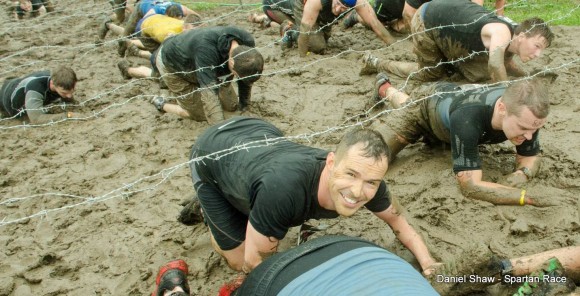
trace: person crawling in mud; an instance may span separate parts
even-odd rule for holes
[[[499,17],[477,4],[466,0],[464,1],[436,1],[423,4],[412,18],[411,31],[413,35],[413,50],[417,57],[417,63],[404,62],[388,60],[381,60],[368,53],[363,57],[363,67],[360,74],[369,74],[384,71],[406,78],[410,76],[414,79],[424,81],[434,81],[443,79],[449,76],[453,80],[464,78],[471,82],[485,81],[490,79],[494,82],[507,81],[509,75],[519,77],[527,75],[514,61],[514,56],[519,56],[521,61],[525,63],[538,57],[552,43],[554,36],[547,23],[539,18],[528,19],[517,25],[505,18]]]
[[[41,15],[41,13],[49,13],[54,12],[54,7],[50,0],[20,0],[16,2],[13,8],[16,20],[20,20],[24,19],[27,15],[31,17],[37,17]]]
[[[283,37],[282,41],[286,43],[286,47],[292,47],[297,42],[300,55],[302,57],[306,56],[308,52],[323,54],[327,46],[327,42],[331,35],[331,29],[333,24],[337,23],[339,18],[343,16],[349,9],[353,9],[365,22],[385,44],[390,45],[396,41],[378,19],[371,5],[365,0],[311,0],[307,1],[299,0],[294,0],[294,24],[288,23],[284,23],[282,29]]]
[[[389,225],[403,245],[415,255],[424,274],[430,274],[438,264],[432,257],[422,238],[413,228],[393,201],[383,179],[388,167],[388,148],[380,133],[369,129],[356,128],[345,135],[333,153],[280,139],[284,135],[278,128],[260,119],[236,117],[211,127],[201,135],[193,146],[191,156],[192,179],[198,196],[181,212],[180,222],[186,222],[183,218],[197,201],[201,204],[204,219],[209,227],[211,240],[215,250],[225,258],[231,268],[248,273],[276,251],[280,240],[284,239],[290,227],[299,226],[309,219],[324,219],[353,216],[363,206]],[[219,152],[240,146],[241,151],[232,151],[224,154]]]
[[[31,123],[36,124],[46,123],[71,118],[76,115],[71,112],[67,112],[63,114],[46,114],[48,111],[45,106],[61,101],[70,103],[74,101],[73,96],[77,80],[76,73],[70,68],[62,66],[52,71],[44,71],[36,72],[20,78],[8,79],[4,82],[0,91],[0,110],[3,115],[7,115],[11,117],[19,117],[27,114]]]
[[[410,143],[415,143],[422,137],[429,142],[441,142],[450,143],[452,154],[453,170],[464,196],[500,205],[531,205],[540,207],[553,205],[555,201],[547,196],[539,196],[522,188],[537,175],[540,167],[540,149],[539,130],[545,125],[549,111],[549,94],[544,82],[538,78],[513,82],[508,87],[502,86],[469,85],[459,86],[453,83],[441,82],[426,84],[415,90],[410,96],[392,87],[386,74],[380,72],[377,76],[375,90],[379,98],[385,98],[396,108],[403,108],[389,113],[383,123],[376,127],[384,136],[394,156]],[[507,176],[504,185],[483,180],[482,161],[479,156],[478,145],[500,143],[508,140],[516,146],[516,162],[514,172]],[[410,102],[411,97],[416,103]]]

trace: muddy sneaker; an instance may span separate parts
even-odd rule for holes
[[[292,48],[294,44],[295,40],[296,41],[293,35],[296,35],[292,31],[292,29],[293,23],[289,21],[284,21],[280,27],[280,34],[282,37],[280,44],[282,49]]]
[[[120,39],[122,40],[118,40],[118,52],[119,56],[124,57],[125,57],[125,53],[127,49],[128,45],[127,46],[127,41],[124,39]]]
[[[98,36],[99,40],[104,40],[109,30],[108,24],[112,22],[112,19],[109,17],[104,17],[101,21],[101,22],[98,29]]]
[[[124,79],[130,79],[132,78],[129,73],[128,70],[130,67],[130,65],[128,61],[124,59],[120,61],[119,61],[117,65]]]
[[[343,20],[342,25],[344,29],[348,29],[352,27],[358,23],[357,13],[353,11],[349,15],[345,17],[344,22]]]
[[[387,83],[391,84],[390,83],[390,80],[387,74],[382,72],[378,74],[377,75],[375,79],[375,85],[373,91],[373,99],[377,101],[380,101],[384,98],[380,96],[379,91],[380,87]]]
[[[187,281],[188,267],[186,262],[180,259],[178,260],[171,261],[160,267],[160,268],[156,278],[156,287],[151,296],[160,296],[164,295],[164,292],[173,290],[177,287],[181,287],[184,293],[180,294],[190,295],[190,289],[189,285]]]
[[[156,107],[158,111],[164,113],[163,106],[164,106],[166,102],[164,98],[160,96],[155,96],[151,101],[152,104]]]
[[[130,43],[127,48],[127,51],[126,55],[129,56],[134,56],[139,57],[140,50],[135,44],[131,43]]]
[[[363,66],[360,71],[359,75],[368,75],[373,74],[378,72],[377,66],[378,62],[378,58],[374,56],[369,52],[366,52],[363,57],[362,60]]]
[[[204,221],[202,212],[201,205],[197,196],[194,196],[184,207],[181,211],[179,217],[177,218],[178,222],[188,226],[192,226]]]

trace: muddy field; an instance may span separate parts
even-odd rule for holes
[[[99,18],[110,10],[109,2],[60,0],[56,12],[41,18],[16,22],[3,13],[0,31],[0,80],[63,64],[72,66],[80,78],[75,97],[82,103],[71,110],[81,112],[83,119],[32,127],[20,119],[2,119],[0,125],[0,295],[144,295],[152,292],[158,267],[170,259],[184,258],[190,267],[189,280],[194,295],[215,295],[220,285],[234,275],[211,247],[205,226],[186,227],[176,222],[181,202],[194,194],[187,164],[190,146],[208,125],[160,113],[148,102],[154,95],[169,95],[152,80],[124,80],[117,68],[118,56],[114,36],[108,36],[104,45],[94,46]],[[567,198],[561,205],[547,208],[495,206],[485,202],[468,200],[461,195],[451,170],[449,149],[416,144],[403,151],[389,170],[386,179],[393,194],[406,209],[410,222],[421,233],[434,256],[443,261],[454,261],[490,251],[500,256],[514,257],[566,246],[580,245],[580,207],[577,197],[580,193],[580,106],[578,91],[580,29],[573,27],[555,27],[556,39],[541,58],[525,65],[526,69],[550,67],[560,75],[552,87],[551,115],[541,134],[544,160],[540,174],[528,186],[528,191],[546,198]],[[348,32],[335,25],[327,54],[299,58],[297,49],[283,53],[275,42],[279,37],[277,28],[262,29],[247,22],[246,17],[256,6],[229,6],[201,12],[211,25],[237,24],[254,34],[256,43],[266,62],[264,75],[254,86],[250,116],[258,116],[275,124],[288,135],[313,146],[331,149],[344,132],[340,127],[365,120],[377,110],[367,112],[375,76],[359,76],[360,58],[365,50],[372,50],[377,56],[412,61],[411,43],[399,36],[400,42],[387,49],[359,24]],[[327,233],[360,236],[387,248],[417,266],[413,256],[396,240],[392,231],[368,211],[363,210],[354,217],[320,222],[329,225]],[[514,160],[513,145],[501,144],[481,148],[486,180],[498,181],[511,171]],[[283,249],[295,244],[297,236],[294,229],[284,241]],[[133,65],[147,65],[148,61],[129,57]],[[404,89],[410,91],[417,85],[409,82]],[[394,78],[394,85],[404,85],[404,81]],[[502,294],[496,288],[487,293]],[[0,7],[7,11],[6,1]]]

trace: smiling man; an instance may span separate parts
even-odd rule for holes
[[[380,73],[378,80],[386,81],[376,89],[380,97],[388,99],[395,108],[403,108],[411,98],[422,99],[416,103],[389,114],[384,124],[377,127],[381,132],[392,150],[393,157],[409,143],[416,143],[421,136],[429,142],[441,142],[450,143],[453,160],[453,170],[462,192],[467,197],[487,201],[493,204],[547,206],[555,204],[546,196],[539,196],[521,188],[538,173],[540,162],[540,152],[539,131],[544,125],[549,112],[549,97],[547,87],[538,79],[515,82],[509,86],[489,87],[482,85],[469,85],[461,87],[452,83],[434,83],[425,85],[417,89],[409,96],[392,87],[385,74]],[[479,156],[478,145],[500,143],[508,140],[514,144],[517,152],[514,172],[508,175],[503,185],[483,180],[482,161]]]
[[[477,4],[466,0],[460,1],[434,1],[423,4],[412,18],[411,29],[413,40],[413,50],[417,57],[417,63],[382,60],[367,54],[363,59],[363,69],[360,73],[371,73],[375,71],[386,71],[405,78],[412,74],[413,79],[424,81],[432,81],[439,80],[453,74],[458,73],[470,82],[478,82],[490,79],[495,82],[508,80],[508,75],[520,77],[526,74],[514,61],[514,56],[518,56],[525,63],[540,56],[543,50],[549,47],[554,37],[547,23],[538,18],[528,19],[517,25],[505,18],[499,17]]]
[[[359,209],[364,206],[389,225],[399,239],[416,257],[424,273],[431,273],[436,264],[422,239],[393,204],[388,189],[383,179],[388,167],[388,147],[379,133],[368,129],[356,129],[346,134],[334,153],[280,139],[282,132],[274,126],[260,119],[236,117],[208,129],[193,146],[191,160],[206,156],[201,160],[191,162],[192,179],[203,211],[204,218],[210,230],[212,244],[217,252],[222,255],[233,269],[249,272],[267,257],[276,252],[280,240],[284,238],[290,227],[298,226],[310,219],[322,219],[351,216]],[[232,151],[237,146],[240,150]]]
[[[5,115],[12,117],[19,117],[27,114],[31,123],[36,124],[51,122],[73,117],[74,115],[71,111],[63,114],[46,114],[48,110],[44,107],[50,104],[61,102],[74,102],[73,96],[77,80],[76,73],[71,68],[65,67],[60,67],[52,71],[41,71],[30,74],[22,78],[10,79],[5,81],[0,91],[0,111]]]

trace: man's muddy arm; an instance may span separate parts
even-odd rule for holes
[[[374,32],[385,44],[390,45],[396,41],[394,38],[377,18],[375,13],[371,6],[368,2],[363,0],[360,4],[357,1],[356,11],[358,15],[362,18],[364,23],[368,25]]]
[[[301,57],[305,57],[307,55],[309,47],[309,37],[312,32],[312,30],[316,22],[319,13],[322,8],[321,1],[312,0],[305,3],[304,8],[303,14],[300,25],[300,32],[298,40],[298,45],[299,53]]]
[[[424,273],[428,275],[437,263],[436,261],[431,255],[423,239],[408,222],[404,215],[402,215],[401,210],[396,208],[397,206],[392,205],[384,211],[376,213],[374,214],[387,223],[401,243],[409,250],[412,252],[418,261]]]
[[[246,274],[250,272],[258,265],[263,261],[272,255],[276,253],[278,248],[279,240],[273,237],[269,237],[265,236],[260,233],[248,222],[246,233],[245,249],[244,262],[242,269]]]
[[[461,171],[456,174],[456,178],[458,182],[462,193],[465,197],[489,202],[496,205],[531,205],[541,207],[556,205],[552,202],[544,199],[541,200],[536,197],[533,197],[529,192],[519,188],[511,187],[491,182],[482,181],[482,170],[472,170],[470,171]]]

